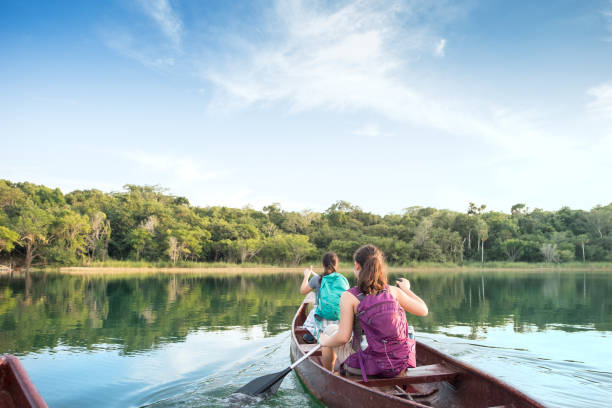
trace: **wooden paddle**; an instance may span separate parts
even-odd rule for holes
[[[285,376],[294,368],[321,348],[320,344],[285,369],[279,372],[259,377],[251,381],[236,391],[234,394],[244,394],[252,396],[266,398],[276,393]]]
[[[233,393],[232,396],[235,396],[241,394],[257,397],[266,398],[276,393],[285,376],[290,372],[298,365],[316,352],[321,348],[320,343],[306,354],[285,369],[279,372],[259,377],[251,381]],[[329,335],[334,336],[335,331]]]

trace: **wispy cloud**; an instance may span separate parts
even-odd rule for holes
[[[274,20],[270,22],[276,35],[267,43],[243,41],[247,44],[235,52],[241,59],[228,66],[205,69],[202,75],[216,87],[217,93],[211,105],[213,109],[225,110],[278,103],[286,106],[291,113],[316,109],[337,112],[366,112],[383,116],[392,121],[411,124],[445,132],[451,135],[471,138],[476,137],[512,153],[537,156],[544,149],[564,145],[558,135],[550,136],[526,114],[509,110],[487,100],[480,101],[464,95],[449,95],[446,90],[435,90],[419,84],[418,61],[427,56],[443,56],[448,42],[438,31],[439,22],[454,18],[442,9],[432,9],[428,2],[413,1],[401,2],[379,2],[364,0],[329,9],[298,1],[278,3]],[[532,149],[524,149],[526,142]]]
[[[107,47],[113,50],[122,56],[136,61],[145,66],[151,69],[164,71],[174,66],[175,62],[174,57],[165,55],[155,48],[144,45],[140,45],[133,35],[123,27],[105,28],[102,33],[102,37]]]
[[[188,182],[209,181],[219,178],[228,173],[225,171],[214,171],[206,170],[202,161],[196,160],[190,157],[165,154],[158,154],[143,152],[122,152],[120,156],[134,163],[147,172],[155,173],[175,182]]]
[[[383,136],[387,136],[388,134],[382,131],[377,124],[369,123],[359,128],[352,131],[352,134],[358,136],[363,136],[373,138],[377,138]]]
[[[445,38],[441,38],[435,47],[434,51],[434,55],[438,56],[439,57],[443,57],[445,54],[445,50],[447,41]]]
[[[606,41],[612,42],[612,0],[608,0],[608,5],[606,9],[602,11],[602,14],[605,21],[606,26],[608,33],[608,37],[605,38]]]
[[[181,19],[173,8],[168,0],[138,0],[141,6],[148,16],[155,21],[165,36],[176,46],[180,46],[183,32],[183,23]]]
[[[588,108],[593,112],[609,115],[612,115],[612,82],[607,82],[591,88],[586,92],[594,99],[588,104]]]
[[[571,121],[552,117],[545,106],[529,106],[529,100],[524,100],[525,111],[507,108],[495,94],[487,98],[452,82],[452,75],[445,78],[445,82],[423,81],[431,71],[440,74],[445,58],[455,57],[454,42],[445,31],[445,26],[461,13],[457,4],[413,0],[382,2],[367,0],[339,3],[295,1],[270,3],[273,8],[262,13],[266,19],[253,36],[231,27],[225,37],[219,27],[212,45],[199,65],[200,76],[206,81],[205,94],[211,96],[210,110],[232,114],[235,110],[259,108],[274,110],[275,114],[320,111],[363,115],[365,125],[352,131],[352,135],[376,138],[387,135],[383,130],[405,127],[418,128],[419,132],[402,132],[403,137],[422,135],[442,135],[475,154],[485,152],[477,163],[489,173],[504,173],[493,183],[510,186],[519,180],[533,180],[534,174],[545,170],[560,179],[571,180],[575,168],[559,163],[571,163],[582,169],[608,166],[604,147],[611,143],[600,128],[589,134],[589,141],[576,138],[566,124]],[[172,66],[179,51],[169,57],[154,57],[165,53],[145,47],[149,42],[131,36],[128,31],[117,30],[108,43],[120,53],[154,69],[166,69]],[[130,159],[156,172],[174,175],[180,180],[209,180],[221,175],[208,171],[196,161],[160,157],[138,154]],[[162,2],[147,11],[168,43],[192,51],[188,33],[168,2]],[[588,108],[593,112],[610,115],[610,85],[603,84],[588,90],[593,99]],[[241,189],[235,196],[224,191],[218,198],[221,203],[226,195],[231,202],[263,202],[253,190]],[[541,187],[534,181],[534,194]],[[194,52],[190,60],[198,59]]]
[[[238,64],[205,70],[203,75],[221,91],[215,100],[216,106],[237,107],[287,100],[293,112],[319,107],[335,110],[370,108],[383,111],[395,117],[404,115],[400,110],[391,106],[400,99],[405,103],[418,98],[413,91],[398,83],[397,76],[410,60],[419,58],[422,53],[434,50],[439,37],[423,24],[417,24],[424,11],[413,2],[387,2],[359,1],[331,10],[295,1],[277,3],[275,19],[268,24],[283,32],[267,44],[249,43],[235,53],[243,56]],[[391,92],[390,102],[380,106],[380,100]],[[401,85],[400,93],[392,90]]]
[[[99,31],[105,45],[122,56],[136,61],[150,69],[162,71],[166,71],[175,66],[178,57],[182,55],[183,22],[173,8],[168,0],[135,0],[138,5],[139,14],[143,13],[154,22],[155,29],[149,32],[140,30],[137,34],[133,28],[116,24],[103,26]]]

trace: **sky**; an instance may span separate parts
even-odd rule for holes
[[[59,187],[65,193],[82,188],[120,192],[125,184],[159,185],[199,206],[220,205],[257,208],[277,202],[285,209],[323,211],[340,199],[377,214],[399,213],[410,206],[429,206],[465,212],[470,201],[506,213],[514,203],[526,203],[529,207],[556,210],[564,206],[586,210],[612,202],[612,1],[553,0],[548,2],[487,0],[429,1],[212,1],[163,0],[87,1],[4,1],[0,2],[0,178]]]

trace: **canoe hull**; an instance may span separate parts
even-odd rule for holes
[[[504,406],[518,408],[542,408],[543,405],[503,382],[434,349],[421,343],[417,343],[417,368],[413,370],[416,374],[411,377],[388,379],[374,379],[364,385],[359,377],[348,378],[334,374],[320,366],[320,357],[310,357],[295,368],[296,372],[305,386],[315,397],[330,408],[339,408],[343,407],[360,408],[377,406],[393,408],[398,407],[491,407]],[[300,334],[304,331],[301,327],[307,317],[307,304],[303,303],[300,307],[292,323],[292,330],[290,355],[293,362],[303,356],[307,346],[303,344]],[[398,384],[410,394],[417,397],[412,400],[397,395]]]
[[[333,408],[351,407],[352,408],[382,407],[389,408],[404,408],[408,406],[423,407],[421,404],[406,404],[409,402],[387,394],[379,395],[367,387],[356,384],[347,384],[346,380],[339,376],[331,373],[309,359],[307,359],[296,368],[296,372],[303,383],[313,395],[317,399],[328,407]],[[292,362],[303,355],[297,343],[292,343],[291,348],[291,354]]]
[[[5,408],[49,408],[30,379],[17,357],[10,355],[0,356],[0,407]]]

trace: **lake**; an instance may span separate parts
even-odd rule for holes
[[[227,395],[255,377],[283,369],[289,364],[289,325],[303,296],[299,295],[300,269],[293,274],[261,274],[251,270],[241,275],[220,276],[151,273],[144,275],[72,275],[33,271],[28,277],[0,275],[0,352],[17,355],[50,407],[134,407],[138,406],[167,407],[227,406]],[[497,272],[493,271],[408,273],[403,275],[411,280],[413,290],[427,302],[430,312],[426,318],[408,317],[421,341],[504,380],[547,405],[563,407],[610,407],[612,393],[612,272]],[[278,394],[258,406],[321,406],[301,385],[293,373],[285,379]]]

